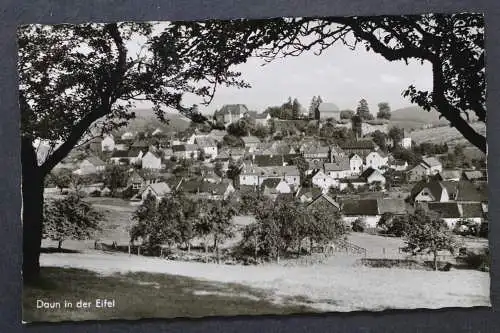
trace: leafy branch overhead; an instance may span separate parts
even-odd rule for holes
[[[331,46],[340,43],[352,49],[361,46],[370,51],[376,52],[390,61],[403,61],[416,60],[422,63],[427,62],[432,66],[433,84],[433,91],[422,91],[413,85],[404,90],[403,95],[426,110],[435,109],[456,128],[463,134],[465,138],[484,152],[486,151],[486,138],[472,128],[468,122],[473,114],[480,122],[486,122],[486,108],[484,36],[484,17],[478,14],[430,14],[426,15],[359,17],[307,18],[282,18],[270,20],[247,20],[192,22],[179,22],[174,24],[184,33],[183,37],[193,44],[186,50],[192,59],[201,59],[203,55],[217,43],[217,49],[232,57],[233,64],[243,63],[251,56],[261,57],[267,62],[287,56],[299,56],[304,52],[311,51],[319,55]]]

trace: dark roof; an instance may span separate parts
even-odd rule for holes
[[[123,151],[118,150],[114,151],[111,157],[114,158],[124,158],[129,157],[129,151]]]
[[[275,200],[275,204],[279,204],[285,202],[290,202],[294,200],[294,198],[293,193],[278,193]]]
[[[339,171],[350,170],[350,167],[349,160],[342,158],[343,159],[339,159],[332,163],[326,163],[324,164],[324,168],[325,172],[332,171]]]
[[[351,141],[339,144],[342,149],[374,149],[375,145],[373,141],[369,140],[361,140],[357,141]]]
[[[381,199],[378,199],[377,201],[378,207],[379,214],[388,213],[403,215],[407,213],[407,209],[405,201],[402,199],[394,199],[385,198]]]
[[[441,182],[437,181],[432,181],[428,182],[422,181],[415,184],[416,185],[412,188],[411,195],[412,199],[413,199],[425,188],[427,188],[435,199],[438,200],[441,198],[442,192],[446,187],[441,184]]]
[[[267,187],[273,189],[277,187],[277,186],[281,181],[281,179],[273,178],[270,178],[263,180],[262,185],[261,183],[262,188]]]
[[[362,215],[367,215],[374,216],[379,215],[378,208],[377,199],[367,199],[365,200],[347,200],[343,201],[342,209],[343,215],[355,215],[353,216]]]
[[[147,149],[142,149],[137,147],[132,147],[128,152],[128,157],[134,157],[138,156],[140,151],[142,151],[144,154],[145,150],[147,151]]]
[[[301,156],[301,154],[286,154],[284,155],[283,156],[283,160],[284,162],[289,164],[293,162],[296,158]]]
[[[482,204],[480,203],[463,203],[461,204],[462,208],[462,217],[467,218],[473,218],[482,217],[485,215],[483,211]]]
[[[428,209],[437,213],[438,213],[441,218],[459,218],[461,217],[460,210],[457,202],[429,202],[427,205]]]
[[[481,202],[488,201],[488,193],[487,184],[475,184],[469,181],[460,181],[458,185],[457,192],[456,201],[466,201]]]
[[[299,198],[304,195],[312,199],[314,199],[322,194],[322,190],[321,189],[317,187],[307,188],[301,187],[297,194],[298,198]]]
[[[239,115],[249,111],[245,104],[228,104],[230,105],[225,105],[217,112],[214,114],[216,115],[223,114],[221,115],[228,114]]]
[[[145,140],[139,140],[135,141],[132,145],[132,147],[149,147],[149,143]]]
[[[372,175],[372,174],[376,172],[376,170],[370,167],[369,168],[363,171],[363,173],[362,173],[360,178],[362,178],[366,179]]]
[[[258,166],[282,166],[283,164],[283,156],[281,155],[256,155],[254,158],[254,163]]]
[[[314,205],[319,200],[323,200],[327,202],[333,206],[338,210],[340,210],[340,205],[332,198],[326,194],[322,194],[314,198],[312,202],[307,205],[309,206]]]
[[[483,172],[482,172],[478,170],[473,170],[475,171],[465,171],[463,172],[464,176],[467,180],[473,180],[480,179],[484,178]]]

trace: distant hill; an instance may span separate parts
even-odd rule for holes
[[[190,124],[190,120],[178,113],[172,111],[165,114],[166,119],[168,119],[168,124],[163,123],[159,121],[153,111],[149,108],[150,109],[135,109],[134,111],[136,114],[136,118],[130,121],[127,127],[128,130],[144,130],[148,128],[158,128],[162,129],[165,133],[176,131],[180,131],[184,130],[188,128]]]
[[[439,119],[439,113],[435,110],[427,111],[418,106],[411,106],[404,108],[399,109],[391,111],[391,121],[397,125],[406,129],[412,129],[420,128],[424,125],[445,125],[449,122],[445,119]]]

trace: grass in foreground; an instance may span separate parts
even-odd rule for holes
[[[186,277],[163,274],[139,273],[117,274],[109,276],[101,276],[88,270],[46,267],[42,269],[42,278],[37,284],[23,287],[23,320],[27,322],[89,320],[193,317],[246,315],[285,314],[316,312],[311,308],[294,304],[278,305],[267,299],[270,295],[263,291],[236,284],[206,282]],[[62,307],[58,309],[37,309],[37,300],[48,302],[59,302]],[[115,300],[115,307],[100,309],[95,307],[95,299]],[[76,309],[76,303],[80,300],[90,302],[92,307],[85,309]],[[65,299],[73,303],[73,308],[63,308]]]

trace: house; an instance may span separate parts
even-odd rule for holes
[[[263,194],[266,195],[272,195],[280,193],[292,193],[292,191],[289,185],[282,179],[274,179],[270,178],[264,180],[261,185],[261,189]]]
[[[130,165],[131,164],[137,164],[137,165],[141,163],[141,160],[144,155],[144,153],[148,151],[148,150],[149,149],[132,147],[128,152],[128,157]]]
[[[351,186],[355,189],[359,189],[360,187],[367,186],[366,179],[359,177],[350,177],[348,178],[344,178],[339,180],[339,189],[342,191],[347,189]]]
[[[153,169],[157,170],[162,169],[162,160],[160,156],[156,153],[151,151],[149,151],[141,158],[142,168],[147,169]]]
[[[188,181],[183,181],[178,185],[177,190],[184,192],[199,199],[224,200],[228,198],[231,194],[235,192],[233,185],[229,182],[217,183],[206,182],[197,180],[190,180]]]
[[[425,157],[422,162],[424,165],[428,167],[428,175],[435,175],[441,172],[442,172],[442,163],[434,157]]]
[[[366,155],[365,159],[364,168],[372,168],[378,170],[382,170],[388,166],[388,156],[382,152],[380,151],[373,151]]]
[[[157,183],[149,184],[142,193],[141,197],[143,201],[147,198],[147,196],[151,194],[155,197],[157,201],[159,201],[167,195],[171,193],[171,190],[169,186],[166,182],[161,182]]]
[[[129,151],[115,150],[111,156],[110,158],[110,162],[111,164],[120,165],[128,165],[130,162],[129,155]]]
[[[461,174],[459,170],[443,170],[437,175],[439,180],[444,181],[453,181],[457,182],[460,181],[461,178]]]
[[[230,105],[225,105],[219,110],[214,113],[214,119],[215,123],[222,124],[226,126],[232,123],[237,121],[243,117],[245,113],[249,111],[245,104],[232,104]]]
[[[300,187],[295,194],[295,198],[304,203],[305,202],[312,202],[312,201],[323,193],[322,189],[321,189],[317,187],[309,187],[311,188]]]
[[[101,151],[106,152],[110,152],[114,150],[115,148],[115,142],[112,135],[107,135],[102,139],[101,144]]]
[[[307,206],[307,209],[312,211],[313,210],[319,210],[323,212],[325,212],[329,214],[329,216],[333,216],[339,212],[340,212],[340,205],[327,194],[326,193],[322,193],[314,198]]]
[[[344,222],[351,226],[353,222],[359,219],[363,220],[368,228],[376,228],[377,224],[380,220],[381,216],[386,213],[390,213],[393,215],[405,215],[408,211],[405,203],[403,199],[394,199],[381,198],[377,199],[344,200],[341,206],[341,210]]]
[[[85,158],[79,165],[79,168],[76,173],[82,175],[94,174],[102,172],[105,170],[106,165],[102,160],[97,157],[93,156]]]
[[[404,137],[401,141],[401,146],[406,149],[411,149],[412,145],[412,141],[411,137]]]
[[[362,173],[363,167],[363,160],[358,154],[354,153],[349,156],[349,158],[350,170],[352,175],[359,175]]]
[[[137,190],[141,189],[144,185],[145,183],[145,179],[136,172],[134,170],[129,176],[127,180],[127,187],[131,187],[132,189]]]
[[[273,166],[267,167],[259,167],[254,165],[244,164],[240,173],[239,178],[239,185],[256,185],[260,186],[267,179],[283,179],[287,184],[297,189],[300,184],[300,172],[296,166],[285,166],[277,167]]]
[[[447,188],[442,182],[438,181],[432,181],[428,182],[422,181],[415,185],[412,189],[410,197],[414,202],[447,202],[451,199]]]
[[[419,182],[426,179],[428,175],[428,169],[423,163],[419,163],[408,171],[406,176],[409,183]]]
[[[426,211],[430,211],[436,213],[440,218],[444,220],[450,229],[454,228],[458,221],[462,220],[466,220],[471,221],[479,225],[485,221],[486,213],[480,203],[470,203],[448,202],[430,202],[420,206]]]
[[[340,110],[336,104],[332,103],[328,103],[324,102],[319,104],[319,105],[315,111],[315,119],[319,120],[323,120],[330,119],[340,120]]]
[[[238,160],[242,159],[245,155],[245,150],[241,148],[231,148],[228,152],[229,158],[231,158],[234,160]]]
[[[261,142],[257,137],[253,136],[248,136],[244,137],[241,137],[242,142],[243,140],[244,146],[249,152],[253,152],[258,146]]]
[[[271,118],[269,112],[263,112],[265,113],[256,114],[254,118],[255,122],[256,125],[267,126],[268,126],[268,122]]]
[[[377,183],[381,185],[381,186],[385,185],[386,180],[385,178],[379,170],[371,168],[367,168],[361,175],[360,178],[364,179],[367,184],[373,184]]]
[[[192,144],[183,144],[179,145],[176,145],[172,146],[172,150],[174,155],[175,156],[179,159],[197,159],[199,154],[199,149],[198,145]]]
[[[394,160],[389,163],[389,168],[394,170],[397,171],[405,171],[408,167],[408,162],[403,160]]]
[[[480,202],[484,203],[488,202],[488,190],[486,182],[480,183],[463,180],[457,183],[455,198],[456,201],[465,202]]]
[[[312,176],[311,181],[313,185],[320,188],[325,192],[326,192],[332,187],[337,187],[339,186],[339,182],[337,180],[330,176],[325,174],[322,170],[319,170]]]
[[[218,154],[218,148],[215,139],[208,137],[199,137],[194,140],[194,143],[198,145],[199,148],[203,151],[205,156],[211,158],[216,157]]]
[[[303,157],[308,161],[329,161],[330,157],[330,151],[331,153],[330,147],[326,146],[313,145],[303,152]]]
[[[340,159],[336,159],[331,163],[324,163],[323,167],[324,169],[325,174],[335,179],[340,179],[348,177],[352,175],[350,163],[349,159],[343,158],[338,158]]]
[[[227,135],[227,131],[223,130],[212,130],[211,132],[206,135],[206,137],[208,137],[214,139],[215,141],[220,143],[223,142],[223,138]]]

